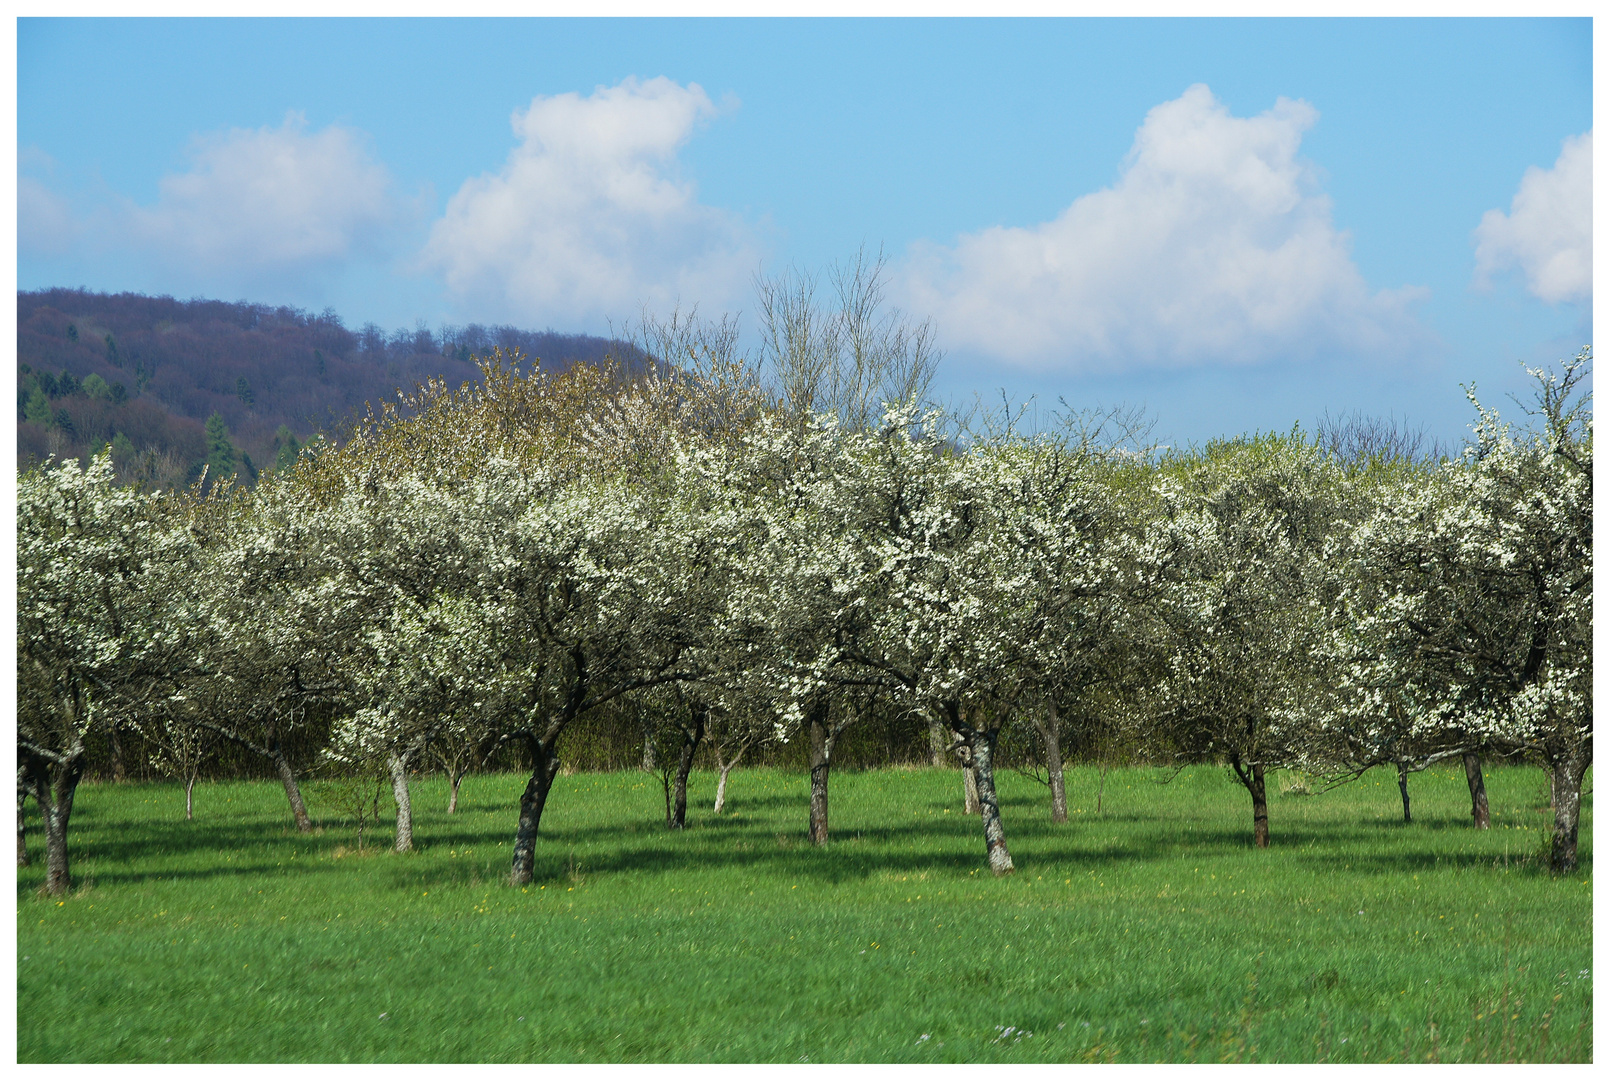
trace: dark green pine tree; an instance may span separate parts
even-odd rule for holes
[[[208,451],[205,461],[208,469],[209,482],[214,482],[233,475],[238,469],[239,455],[231,440],[223,419],[219,413],[215,412],[206,420],[205,429]]]
[[[243,376],[237,380],[236,392],[239,398],[248,408],[252,406],[254,402],[254,393],[247,379]]]

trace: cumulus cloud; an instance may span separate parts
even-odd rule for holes
[[[1336,353],[1397,353],[1425,336],[1406,308],[1420,291],[1372,292],[1351,260],[1348,236],[1333,226],[1330,201],[1318,188],[1313,169],[1297,155],[1303,134],[1318,118],[1312,105],[1283,98],[1261,116],[1236,118],[1200,83],[1148,112],[1114,186],[1078,198],[1054,220],[1029,227],[996,227],[963,236],[953,246],[919,245],[912,249],[903,287],[911,309],[936,314],[947,344],[1031,367],[1096,372],[1146,367],[1175,368],[1204,363],[1244,363]]]
[[[1495,208],[1486,212],[1474,233],[1476,244],[1476,286],[1489,288],[1492,274],[1517,267],[1523,271],[1529,292],[1548,303],[1585,300],[1592,295],[1592,131],[1565,139],[1561,152],[1551,169],[1527,168],[1507,214]]]
[[[58,255],[70,250],[81,230],[66,199],[54,191],[39,177],[27,172],[36,172],[48,176],[54,172],[55,162],[49,155],[35,147],[24,147],[19,152],[17,240],[20,255]]]
[[[406,207],[394,195],[389,171],[374,157],[362,133],[335,125],[310,133],[304,118],[292,113],[279,128],[237,129],[198,138],[193,146],[191,171],[162,178],[154,206],[127,206],[124,224],[127,240],[164,260],[202,271],[220,270],[235,274],[294,272],[342,262],[354,255],[378,251],[388,230],[400,221]]]
[[[741,219],[727,211],[698,204],[694,185],[677,175],[677,154],[699,123],[716,115],[716,107],[698,84],[681,85],[663,77],[643,81],[632,78],[584,97],[574,93],[534,98],[529,108],[511,117],[517,144],[500,171],[466,181],[434,225],[420,261],[426,269],[438,273],[463,305],[482,317],[574,323],[633,317],[642,305],[662,311],[680,300],[718,306],[737,299],[759,258],[754,239]]]

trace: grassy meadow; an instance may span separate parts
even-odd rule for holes
[[[198,784],[192,823],[176,783],[82,786],[70,835],[76,891],[62,902],[43,896],[43,839],[29,802],[31,867],[18,870],[18,1056],[20,1061],[1001,1061],[1591,1061],[1592,801],[1585,798],[1579,874],[1555,879],[1543,867],[1551,816],[1540,770],[1510,766],[1488,770],[1493,829],[1473,831],[1461,766],[1412,777],[1414,823],[1404,825],[1394,774],[1382,770],[1327,794],[1300,794],[1288,773],[1270,776],[1272,849],[1252,848],[1249,798],[1221,769],[1110,771],[1097,815],[1098,769],[1069,770],[1070,824],[1051,825],[1045,788],[1009,771],[1000,776],[1003,814],[1017,873],[998,881],[986,871],[979,819],[962,815],[960,773],[918,769],[834,773],[829,847],[805,842],[807,775],[761,768],[732,774],[725,813],[712,815],[713,774],[694,774],[686,832],[666,832],[659,779],[641,771],[561,776],[544,818],[533,886],[505,886],[521,776],[469,776],[451,817],[443,779],[415,783],[415,854],[390,854],[386,819],[360,850],[330,786],[306,786],[317,833],[296,834],[277,782]]]

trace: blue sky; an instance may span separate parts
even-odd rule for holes
[[[946,352],[943,393],[1147,406],[1163,439],[1179,442],[1313,421],[1324,411],[1391,414],[1457,442],[1470,418],[1458,384],[1475,381],[1493,402],[1524,386],[1518,363],[1558,359],[1591,340],[1591,22],[1579,20],[1163,20],[284,20],[21,20],[18,25],[19,287],[78,286],[336,308],[350,326],[489,322],[596,332],[679,301],[707,312],[752,310],[751,274],[794,266],[814,272],[866,245],[889,253],[890,293],[913,316],[933,318]]]

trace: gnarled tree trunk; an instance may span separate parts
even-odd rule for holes
[[[75,753],[64,763],[36,762],[29,770],[34,796],[45,823],[47,863],[46,892],[54,896],[65,895],[71,887],[67,845],[67,833],[77,786],[82,776],[83,762],[81,753]]]
[[[1258,848],[1268,849],[1270,843],[1266,791],[1263,766],[1255,763],[1248,768],[1244,767],[1239,752],[1230,755],[1230,763],[1237,777],[1251,796],[1253,805],[1254,841]]]
[[[397,811],[394,850],[400,853],[413,851],[411,803],[407,765],[404,757],[393,752],[386,756]]]
[[[692,708],[693,718],[693,727],[690,733],[684,730],[684,742],[676,773],[671,810],[668,827],[673,830],[685,829],[687,798],[687,782],[697,750],[707,730],[708,707],[696,705]]]
[[[1471,810],[1474,827],[1478,829],[1490,829],[1490,812],[1481,764],[1480,754],[1466,753],[1462,757],[1471,799]]]
[[[996,733],[991,730],[976,733],[972,740],[972,770],[976,777],[977,791],[984,830],[989,867],[995,875],[1000,876],[1013,872],[1014,868],[1005,840],[994,779],[992,756],[995,747]]]
[[[545,803],[560,768],[555,746],[533,739],[530,742],[534,759],[533,770],[520,799],[520,810],[513,855],[510,882],[514,887],[529,884],[534,878],[534,848]]]
[[[1581,787],[1585,772],[1590,763],[1590,743],[1585,747],[1578,747],[1552,765],[1552,790],[1555,821],[1551,847],[1551,866],[1556,873],[1571,873],[1576,869]]]

